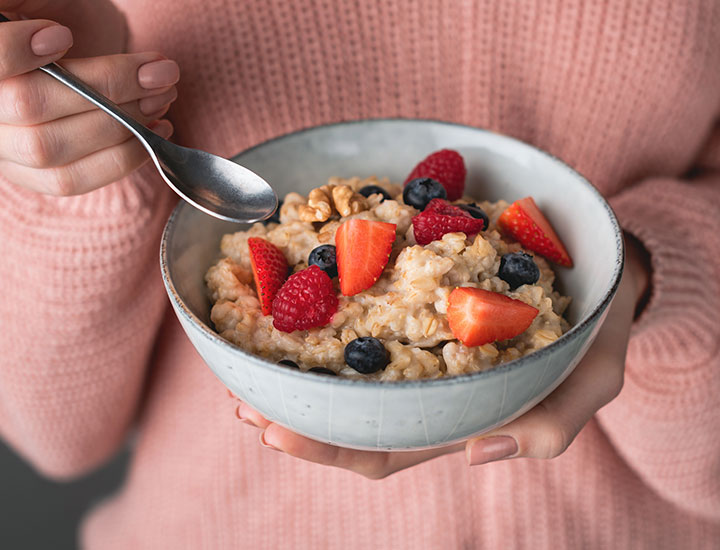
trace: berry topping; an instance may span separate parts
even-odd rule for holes
[[[280,223],[280,209],[283,204],[283,200],[279,198],[277,207],[274,213],[268,218],[262,221],[263,224],[266,225],[269,223]]]
[[[283,332],[290,332],[323,326],[329,323],[338,307],[338,299],[334,291],[332,282],[329,276],[317,266],[311,266],[290,276],[277,293],[272,305],[273,324],[276,329]]]
[[[434,198],[445,199],[447,195],[445,188],[437,181],[430,178],[416,178],[407,183],[403,191],[403,199],[405,203],[421,211],[425,209],[427,205]]]
[[[370,374],[376,372],[385,368],[389,362],[389,354],[381,341],[373,337],[360,337],[353,340],[346,345],[344,353],[345,362],[352,368],[363,374]]]
[[[299,369],[299,365],[293,361],[288,359],[284,359],[277,362],[280,364],[289,367]]]
[[[484,228],[484,221],[473,217],[470,213],[441,199],[433,199],[423,212],[413,217],[412,224],[416,242],[424,246],[435,240],[441,239],[446,233],[462,232],[469,236],[475,235]]]
[[[556,234],[549,222],[538,208],[531,196],[516,201],[502,213],[498,220],[498,225],[502,232],[514,238],[525,248],[537,253],[562,266],[572,267],[572,261],[560,239]]]
[[[363,196],[368,197],[374,194],[379,194],[383,197],[381,201],[388,200],[392,198],[389,193],[382,188],[376,185],[369,185],[361,188],[358,192]]]
[[[339,226],[336,233],[337,261],[341,293],[346,296],[351,296],[371,287],[379,278],[388,262],[396,236],[396,224],[359,219],[349,219]]]
[[[310,254],[308,260],[308,265],[316,265],[321,269],[327,273],[329,277],[333,278],[338,275],[336,259],[336,247],[332,245],[322,245],[313,249]]]
[[[461,198],[464,192],[465,182],[467,172],[463,158],[459,153],[453,150],[444,149],[431,154],[418,164],[412,171],[405,182],[406,185],[412,180],[416,178],[431,178],[441,183],[447,192],[447,199],[451,201],[457,200]]]
[[[263,315],[269,315],[272,310],[272,303],[278,291],[288,277],[289,265],[281,250],[265,239],[251,236],[248,240],[251,263],[257,292]]]
[[[510,289],[513,290],[525,284],[533,284],[538,281],[540,274],[539,269],[530,255],[522,252],[504,254],[501,259],[498,273],[498,277],[506,282],[510,285]]]
[[[323,367],[313,367],[307,370],[310,372],[321,374],[335,376],[338,374],[330,369]]]
[[[456,205],[460,208],[468,212],[474,218],[478,219],[482,219],[484,223],[483,230],[487,229],[489,225],[489,219],[486,213],[478,206],[474,202],[469,204],[462,204]]]
[[[538,313],[537,309],[523,302],[495,292],[469,287],[461,287],[452,291],[448,299],[447,316],[449,325],[453,335],[465,345],[469,347],[478,346],[493,342],[512,338],[524,332],[530,325]]]

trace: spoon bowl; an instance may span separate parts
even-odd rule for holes
[[[261,220],[271,216],[277,207],[278,201],[276,194],[266,181],[250,170],[229,160],[206,152],[177,145],[149,131],[150,135],[145,137],[145,145],[167,184],[188,202],[197,208],[215,217],[228,221],[248,223]]]

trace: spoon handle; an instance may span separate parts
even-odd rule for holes
[[[38,69],[50,75],[76,92],[121,123],[137,137],[154,159],[156,157],[150,144],[161,138],[141,124],[112,101],[56,63],[50,63]],[[11,22],[4,15],[0,14],[0,22]]]
[[[79,94],[115,119],[129,129],[143,144],[150,151],[152,150],[147,142],[151,140],[151,136],[158,137],[113,102],[93,88],[80,80],[61,66],[55,63],[51,63],[38,69],[48,74],[64,84]]]

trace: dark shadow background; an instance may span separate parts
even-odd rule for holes
[[[0,440],[0,548],[4,550],[74,550],[78,547],[77,536],[78,524],[86,512],[97,502],[113,492],[120,486],[126,470],[129,456],[127,450],[122,452],[103,468],[73,482],[65,483],[51,481],[40,476]]]

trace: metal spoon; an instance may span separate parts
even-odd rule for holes
[[[197,208],[220,219],[238,222],[252,222],[268,218],[277,209],[278,200],[276,194],[267,182],[251,171],[224,158],[202,151],[176,145],[152,132],[110,100],[54,62],[38,69],[55,78],[94,104],[129,129],[144,146],[166,183],[182,198]],[[10,21],[0,13],[0,21]]]

